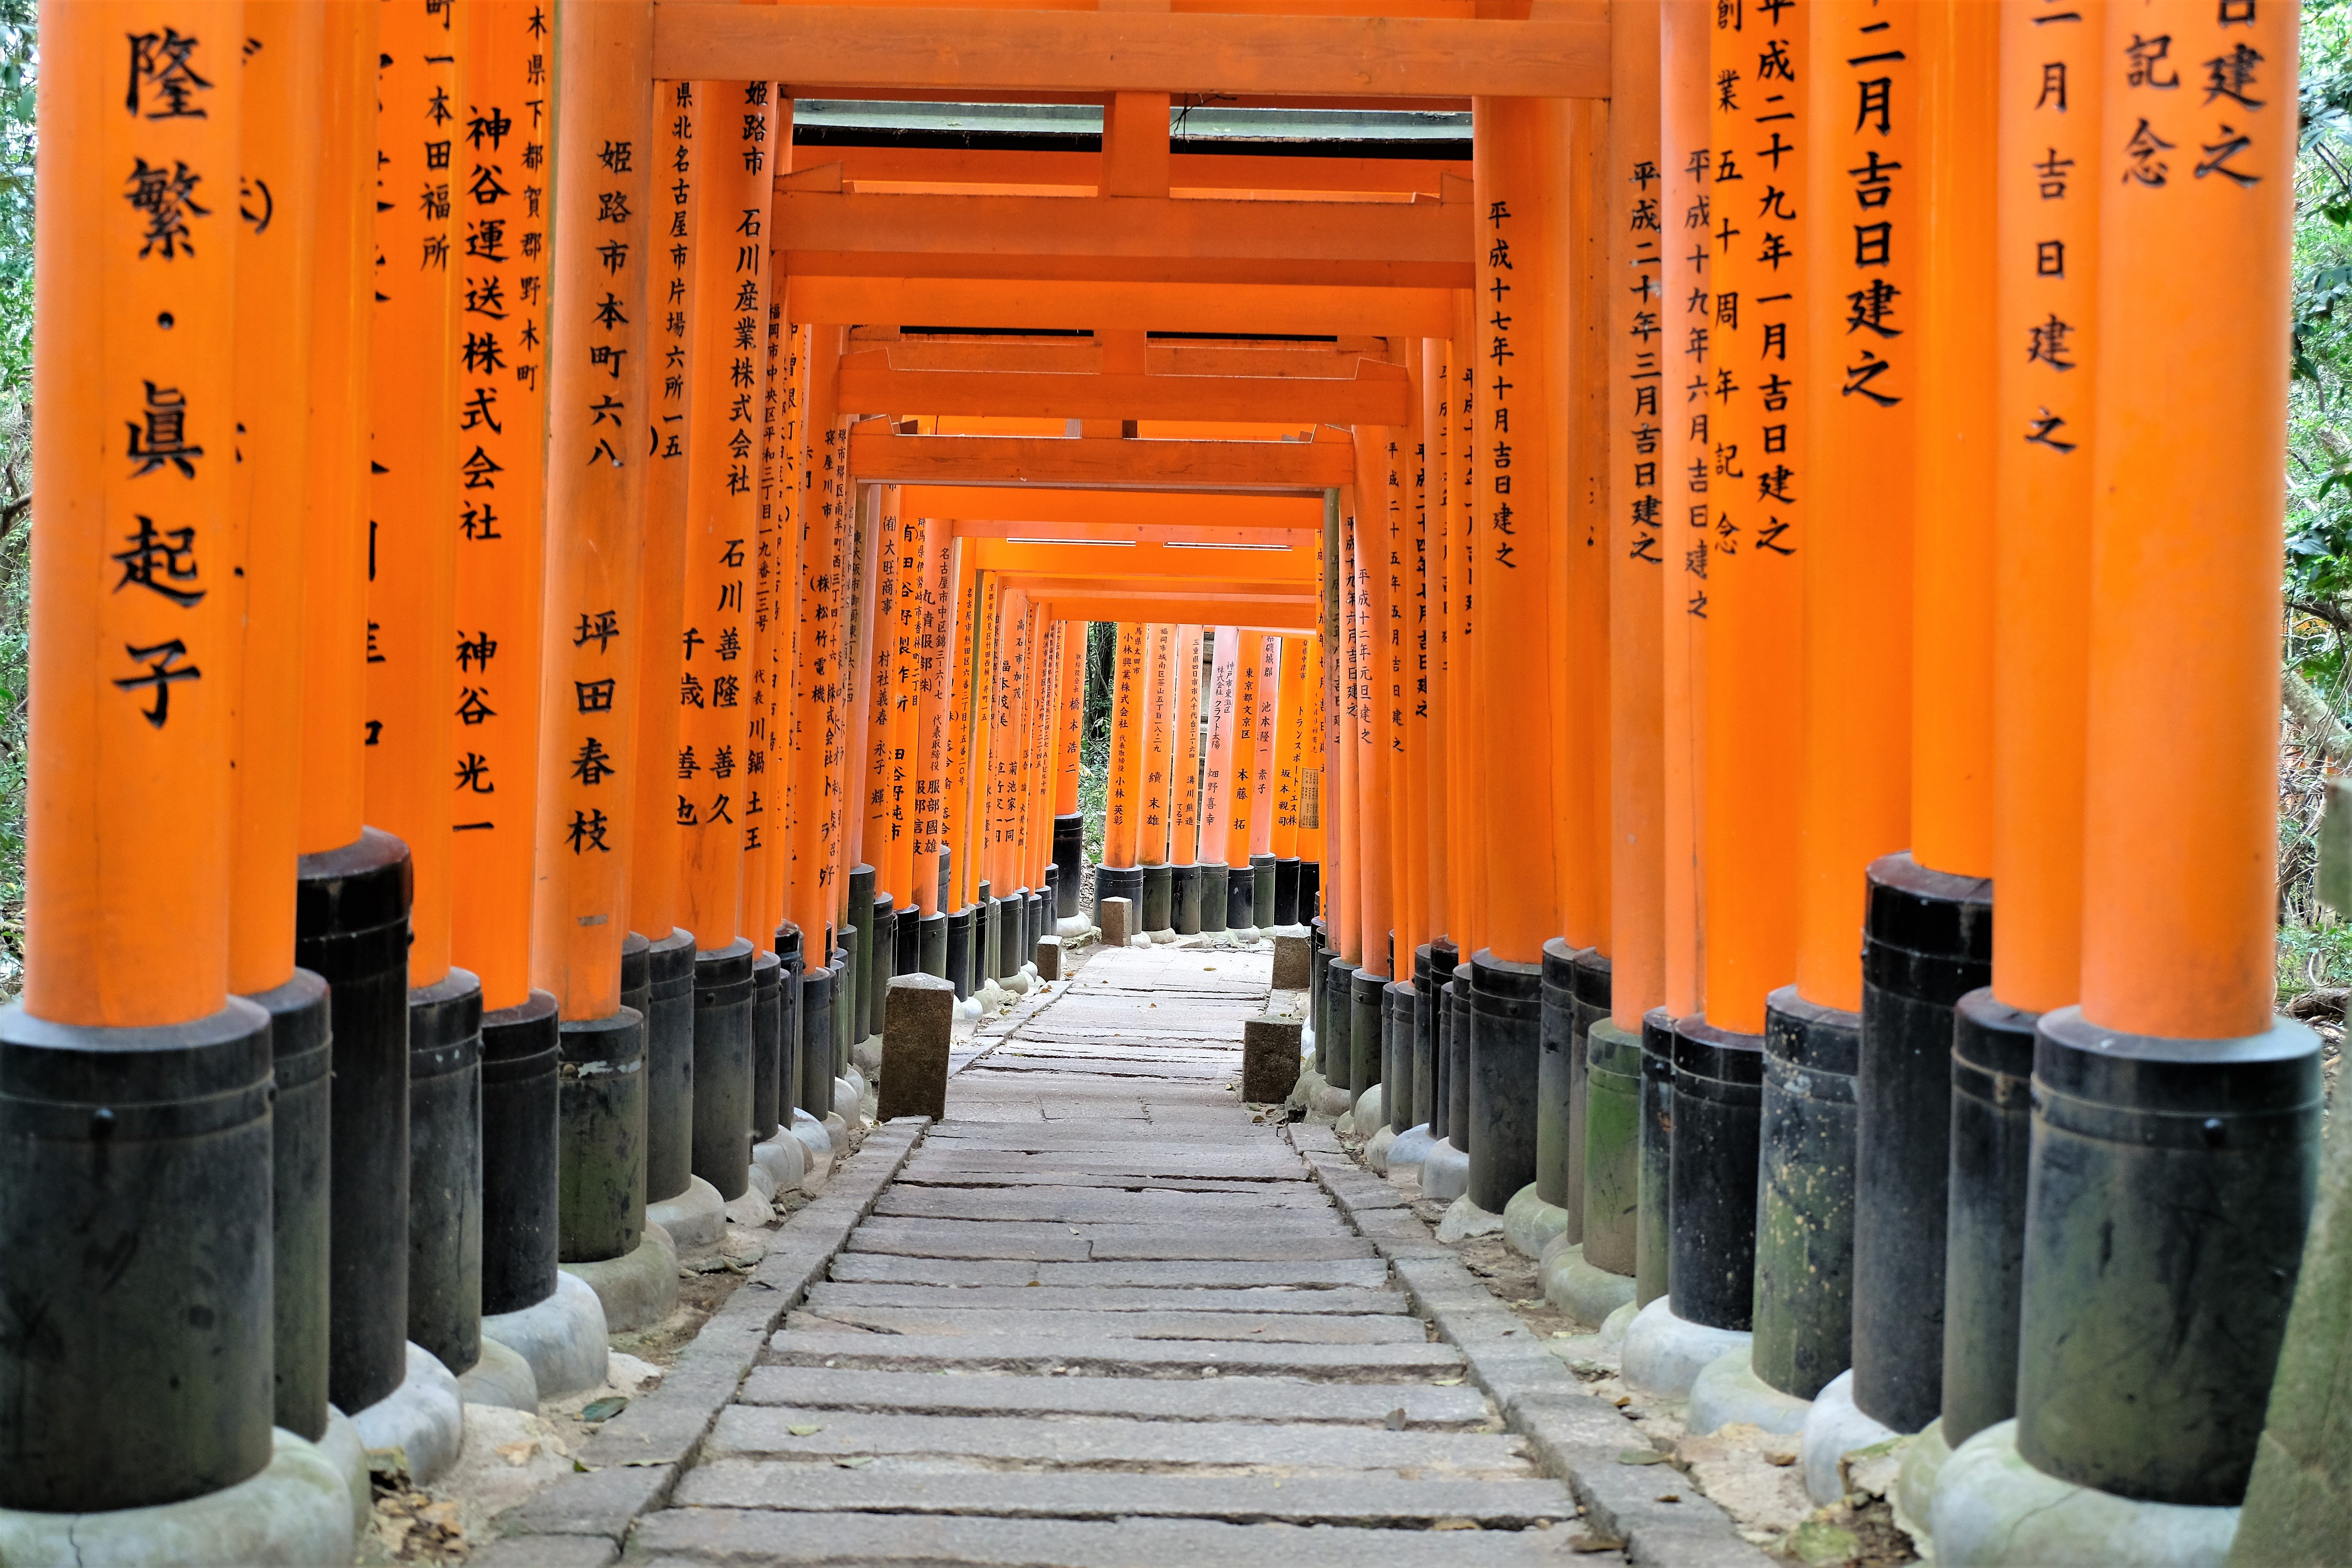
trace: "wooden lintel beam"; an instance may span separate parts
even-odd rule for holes
[[[1041,617],[1045,620],[1082,620],[1161,624],[1225,626],[1284,635],[1311,635],[1317,630],[1318,611],[1312,598],[1276,603],[1235,601],[1212,598],[1183,600],[1137,598],[1126,595],[1065,593],[1038,600]]]
[[[1049,543],[1069,542],[1103,547],[1129,544],[1159,544],[1209,551],[1263,552],[1295,551],[1314,553],[1320,532],[1307,528],[1224,527],[1202,524],[983,521],[956,518],[951,524],[952,536],[977,540],[1035,541]],[[940,492],[927,488],[919,492],[919,499]],[[1106,492],[1081,492],[1097,496]]]
[[[794,158],[803,166],[838,161],[846,181],[956,184],[1028,184],[1059,185],[1091,194],[1100,176],[1100,153],[1082,151],[1038,151],[1017,148],[950,148],[817,144],[798,147]],[[1467,175],[1468,160],[1286,156],[1240,153],[1187,153],[1181,143],[1172,149],[1171,184],[1177,190],[1222,188],[1273,191],[1439,194],[1444,174]]]
[[[857,482],[990,487],[1132,488],[1187,490],[1313,493],[1354,481],[1352,450],[1346,442],[1256,442],[897,435],[876,421],[852,426],[849,472]]]
[[[882,323],[1020,330],[1063,329],[1266,334],[1451,336],[1454,290],[1444,289],[1074,280],[1046,284],[1003,279],[797,276],[788,281],[787,319],[813,324]]]
[[[843,193],[835,166],[807,171],[806,178],[836,185],[830,190],[779,181],[774,205],[779,268],[790,276],[985,278],[1012,279],[1459,289],[1474,283],[1469,203],[1318,202],[1034,195]]]
[[[985,416],[1093,419],[1179,420],[1403,426],[1412,422],[1410,385],[1404,368],[1365,359],[1353,378],[1190,376],[1143,374],[898,370],[891,367],[887,351],[871,350],[845,356],[840,363],[839,406],[844,414]]]
[[[1072,541],[1056,542],[976,540],[968,548],[974,569],[1089,579],[1118,579],[1139,586],[1155,584],[1168,591],[1203,592],[1203,584],[1221,584],[1236,592],[1252,584],[1252,590],[1312,594],[1318,576],[1314,552],[1284,550],[1222,550]]]
[[[1114,490],[1087,488],[925,486],[906,500],[914,515],[955,519],[961,527],[977,529],[999,523],[1014,527],[1022,534],[1059,534],[1072,526],[1108,524],[1187,528],[1214,526],[1308,531],[1319,537],[1323,526],[1324,499],[1320,494],[1309,497],[1258,494],[1209,496],[1177,490]]]
[[[1496,96],[1604,98],[1610,93],[1610,34],[1607,0],[1552,0],[1542,21],[1447,18],[798,5],[749,6],[699,0],[663,0],[656,5],[651,74],[656,79],[774,79],[793,97],[836,97],[846,88],[877,86],[1083,92],[1258,93],[1360,98]]]

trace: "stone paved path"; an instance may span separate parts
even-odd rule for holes
[[[908,1563],[1020,1565],[1341,1564],[1353,1568],[1618,1562],[1616,1554],[1571,1555],[1574,1503],[1502,1426],[1452,1346],[1434,1342],[1378,1256],[1329,1204],[1275,1125],[1254,1123],[1235,1094],[1242,1018],[1264,1007],[1271,962],[1264,952],[1160,947],[1095,953],[1059,997],[960,1052],[949,1108],[802,1307],[791,1312],[664,1510],[638,1521],[630,1563]]]

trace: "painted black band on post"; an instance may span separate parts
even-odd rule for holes
[[[1273,899],[1274,924],[1286,927],[1301,924],[1298,896],[1300,862],[1295,858],[1277,858],[1275,864],[1275,880]]]
[[[1685,1321],[1723,1330],[1748,1331],[1752,1321],[1763,1061],[1762,1037],[1724,1030],[1696,1016],[1677,1020],[1674,1038],[1675,1098],[1671,1184],[1673,1237],[1669,1294],[1672,1311]]]
[[[1864,942],[1857,1124],[1853,1393],[1857,1408],[1896,1432],[1916,1433],[1938,1416],[1941,1404],[1953,1008],[1961,995],[1990,982],[1992,923],[1991,882],[1921,868],[1906,853],[1882,857],[1868,867]]]
[[[749,1189],[752,1085],[752,1005],[754,949],[749,939],[739,937],[723,948],[697,952],[694,992],[695,1063],[691,1173],[711,1184],[723,1201],[732,1201]]]
[[[950,917],[943,910],[920,918],[917,923],[918,936],[918,972],[937,978],[948,978],[948,923]]]
[[[803,972],[801,984],[801,1000],[803,1040],[800,1107],[820,1121],[833,1110],[833,1075],[831,1069],[831,1040],[834,1033],[833,1008],[835,971],[825,964]]]
[[[852,977],[847,996],[836,995],[836,1009],[848,1022],[848,1038],[860,1041],[869,1033],[868,1019],[877,900],[875,868],[860,863],[847,872],[847,912],[845,926],[860,933],[857,941],[843,940],[852,957]]]
[[[257,1005],[234,995],[218,1013],[185,1024],[141,1027],[69,1026],[30,1017],[18,1004],[0,1011],[0,1258],[7,1273],[13,1352],[0,1358],[0,1391],[11,1421],[10,1463],[0,1468],[0,1506],[62,1513],[163,1504],[218,1490],[256,1475],[272,1460],[270,1016]]]
[[[691,1174],[694,1052],[693,983],[696,951],[692,932],[675,928],[669,934],[649,945],[646,1057],[646,1184],[650,1202],[659,1203],[686,1193]]]
[[[1171,867],[1162,864],[1140,867],[1139,921],[1138,929],[1147,932],[1173,931],[1173,881]]]
[[[481,1024],[482,1187],[481,1310],[487,1316],[519,1310],[548,1299],[557,1289],[561,1126],[561,1042],[557,1000],[549,993],[532,989],[520,1005],[484,1013]]]
[[[778,1043],[778,1094],[777,1115],[779,1131],[789,1129],[802,1092],[801,1050],[801,977],[803,966],[803,933],[796,924],[788,921],[779,924],[774,934],[774,947],[782,967],[777,985],[780,1023]]]
[[[1317,914],[1319,891],[1319,862],[1302,859],[1299,865],[1297,912],[1302,920]]]
[[[1860,1052],[1859,1016],[1806,1002],[1792,984],[1769,994],[1766,1010],[1751,1365],[1757,1375],[1776,1390],[1808,1401],[1851,1363],[1856,1103],[1855,1072]]]
[[[1270,854],[1251,856],[1252,925],[1269,929],[1278,923],[1275,912],[1277,874],[1276,858]]]
[[[1358,966],[1348,971],[1345,1011],[1349,1042],[1350,1094],[1358,1099],[1381,1079],[1381,1062],[1382,978]]]
[[[410,1154],[408,1337],[460,1374],[479,1360],[482,1268],[481,988],[472,973],[453,967],[440,983],[410,992]]]
[[[1468,1088],[1470,1106],[1468,1196],[1475,1207],[1501,1214],[1511,1197],[1535,1179],[1537,1153],[1537,1096],[1541,1048],[1541,964],[1497,959],[1489,950],[1480,950],[1471,960]]]
[[[1399,1134],[1416,1124],[1413,1069],[1415,986],[1411,981],[1393,981],[1384,987],[1383,1026],[1384,1082],[1388,1087],[1385,1107],[1391,1130]]]
[[[1469,1048],[1471,1023],[1467,976],[1458,966],[1454,975],[1440,988],[1441,1008],[1440,1031],[1446,1058],[1444,1072],[1446,1083],[1447,1140],[1453,1148],[1466,1156],[1472,1136],[1471,1094],[1469,1081]]]
[[[1069,918],[1079,914],[1079,889],[1084,859],[1084,817],[1082,813],[1055,816],[1052,854],[1057,872],[1055,911],[1057,918]]]
[[[1604,1017],[1593,1023],[1588,1032],[1583,1243],[1585,1261],[1594,1268],[1629,1278],[1636,1276],[1639,1216],[1643,1068],[1641,1038]]]
[[[1223,929],[1237,931],[1253,930],[1256,923],[1255,916],[1255,878],[1251,868],[1245,864],[1228,868]]]
[[[1574,1048],[1573,963],[1580,952],[1562,938],[1551,938],[1545,942],[1540,964],[1538,1042],[1539,1047],[1536,1093],[1537,1137],[1535,1183],[1540,1200],[1567,1210],[1570,1194],[1570,1146],[1580,1150],[1581,1136],[1571,1138],[1574,1112],[1580,1108],[1576,1081],[1581,1077],[1580,1052]],[[1570,1240],[1581,1240],[1580,1214],[1571,1213]]]
[[[1200,931],[1204,933],[1219,933],[1228,930],[1230,868],[1219,862],[1203,862],[1200,864],[1201,882],[1201,910]]]
[[[891,973],[893,976],[920,973],[919,925],[921,918],[919,909],[912,905],[898,910],[895,929],[896,941]]]
[[[1412,1108],[1420,1123],[1431,1123],[1433,1136],[1437,1107],[1441,1104],[1434,1034],[1436,999],[1432,976],[1432,944],[1418,945],[1414,952],[1411,1021],[1410,1066],[1404,1077],[1410,1077]]]
[[[1198,934],[1201,929],[1202,912],[1202,881],[1201,868],[1192,862],[1171,866],[1171,929],[1179,936]]]
[[[1328,1034],[1330,1039],[1327,1080],[1335,1088],[1360,1093],[1353,1085],[1355,1064],[1351,983],[1357,968],[1334,954],[1325,968],[1322,1023],[1318,1027],[1318,1036]]]
[[[1092,919],[1098,928],[1101,924],[1101,909],[1104,900],[1123,897],[1130,901],[1130,936],[1141,927],[1134,923],[1140,920],[1143,880],[1141,868],[1138,867],[1097,866],[1095,881],[1096,900]]]
[[[1941,1419],[1946,1442],[1954,1446],[2016,1412],[2019,1327],[2032,1129],[2032,1082],[2039,1016],[2000,1003],[1989,986],[1965,994],[1957,1005],[1950,1068],[1952,1098]]]
[[[1592,1026],[1610,1018],[1612,998],[1612,967],[1609,956],[1589,947],[1574,953],[1570,981],[1571,1008],[1566,1200],[1564,1205],[1570,1217],[1564,1233],[1570,1244],[1581,1244],[1585,1238],[1586,1192],[1590,1167],[1589,1138],[1591,1079],[1590,1059],[1590,1032]]]
[[[272,1165],[273,1343],[276,1424],[314,1441],[325,1432],[328,1405],[331,1040],[328,986],[320,976],[298,967],[288,983],[247,998],[269,1016],[273,1062]]]
[[[1636,1302],[1642,1306],[1669,1293],[1672,1281],[1672,1220],[1671,1203],[1674,1116],[1674,1021],[1663,1006],[1644,1013],[1642,1032],[1642,1092],[1639,1144],[1639,1208],[1635,1258]]]
[[[643,1012],[625,1005],[607,1018],[561,1022],[558,1027],[559,1068],[558,1254],[562,1262],[598,1262],[629,1255],[641,1244],[646,1203],[647,1027]],[[624,974],[627,978],[630,957],[625,950]]]
[[[2242,1499],[2263,1422],[2315,1191],[2322,1097],[2319,1039],[2306,1026],[2280,1017],[2264,1033],[2236,1039],[2168,1039],[2103,1029],[2070,1005],[2040,1017],[2034,1071],[2035,1152],[2021,1283],[2018,1451],[2048,1476],[2123,1496],[2193,1506],[2235,1506]]]
[[[944,916],[943,958],[946,977],[953,984],[958,1000],[965,999],[971,993],[970,978],[971,921],[972,911],[969,906]]]
[[[871,956],[866,966],[864,981],[866,994],[861,1016],[868,1036],[880,1033],[888,979],[895,973],[898,946],[898,912],[891,896],[886,892],[876,896],[872,918]]]
[[[298,865],[296,964],[320,974],[329,984],[331,1038],[330,1226],[329,1397],[346,1412],[362,1409],[398,1389],[405,1375],[409,1163],[407,952],[414,870],[406,846],[392,836],[369,827],[351,845],[301,858]]]
[[[753,1143],[763,1142],[776,1134],[781,1124],[782,987],[782,964],[775,952],[756,952],[752,968],[751,1125]]]

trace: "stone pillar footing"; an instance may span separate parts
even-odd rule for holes
[[[2032,1465],[2017,1451],[2014,1419],[1990,1426],[1961,1445],[1940,1468],[1928,1521],[1938,1563],[1954,1568],[1992,1568],[2023,1563],[2059,1568],[2100,1568],[2111,1564],[2166,1564],[2169,1568],[2221,1568],[2239,1527],[2241,1510],[2234,1507],[2179,1505],[2129,1499],[2050,1477]]]
[[[1801,1456],[1808,1494],[1817,1505],[1825,1506],[1838,1500],[1845,1491],[1838,1463],[1846,1453],[1902,1436],[1862,1412],[1854,1404],[1851,1370],[1831,1380],[1815,1397],[1801,1435]]]
[[[411,1479],[421,1486],[439,1478],[455,1463],[463,1443],[463,1403],[457,1376],[425,1349],[412,1342],[406,1346],[406,1377],[401,1385],[384,1398],[350,1416],[367,1450],[400,1448],[405,1451]]]
[[[546,1400],[601,1385],[606,1376],[608,1329],[600,1300],[587,1282],[558,1270],[555,1288],[542,1301],[519,1310],[483,1318],[482,1336],[513,1350],[530,1365],[540,1399]]]
[[[1687,1398],[1701,1371],[1715,1360],[1735,1350],[1746,1354],[1751,1337],[1747,1331],[1709,1327],[1676,1316],[1667,1300],[1661,1298],[1642,1308],[1627,1331],[1622,1354],[1622,1374],[1627,1385],[1657,1397]]]
[[[1802,1433],[1811,1403],[1786,1394],[1761,1380],[1752,1368],[1752,1346],[1728,1351],[1701,1369],[1692,1385],[1685,1426],[1692,1435],[1706,1435],[1734,1424],[1751,1424],[1769,1432],[1790,1435]]]
[[[647,1220],[664,1227],[681,1253],[689,1254],[718,1245],[723,1238],[725,1227],[725,1201],[711,1184],[698,1176],[692,1176],[684,1191],[647,1205]]]
[[[1422,1196],[1432,1201],[1451,1204],[1467,1191],[1468,1158],[1447,1139],[1440,1138],[1429,1149],[1421,1168],[1420,1187]]]
[[[205,1568],[299,1568],[353,1561],[358,1527],[347,1478],[336,1456],[281,1427],[273,1429],[271,1459],[261,1471],[232,1486],[168,1504],[79,1513],[0,1510],[0,1560],[13,1564],[169,1563]]]
[[[648,1222],[643,1227],[643,1239],[632,1252],[608,1260],[562,1263],[560,1271],[584,1283],[597,1295],[609,1333],[625,1333],[650,1327],[665,1320],[675,1307],[677,1294],[677,1247],[659,1224]]]

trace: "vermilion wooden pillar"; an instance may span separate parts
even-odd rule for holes
[[[1198,850],[1203,868],[1202,887],[1202,930],[1225,931],[1230,868],[1226,860],[1234,771],[1235,713],[1239,669],[1240,634],[1234,627],[1212,628],[1211,670],[1206,702],[1206,752],[1202,775]]]
[[[1129,779],[1136,771],[1134,756],[1141,738],[1138,731],[1139,689],[1143,682],[1140,646],[1143,627],[1134,623],[1120,623],[1117,632],[1116,673],[1112,702],[1104,846],[1104,865],[1119,868],[1134,866],[1139,839],[1139,802],[1130,794]]]
[[[953,538],[946,520],[925,520],[916,665],[919,685],[915,749],[914,850],[911,869],[919,908],[925,918],[940,915],[942,909],[938,861],[943,847],[946,767],[948,749],[948,694],[955,620],[950,561]]]
[[[1155,624],[1145,628],[1145,653],[1150,697],[1146,714],[1142,795],[1137,864],[1149,867],[1166,866],[1170,860],[1171,806],[1173,747],[1175,626]]]
[[[1564,768],[1561,927],[1570,947],[1608,952],[1612,862],[1609,800],[1612,777],[1608,679],[1612,613],[1607,483],[1610,457],[1610,321],[1618,275],[1611,265],[1610,108],[1597,100],[1570,106],[1570,181],[1564,204],[1569,218],[1562,264],[1569,291],[1562,349],[1569,391],[1563,428],[1569,431],[1562,669],[1573,675],[1566,689]]]
[[[1203,796],[1201,777],[1203,751],[1202,737],[1202,627],[1195,623],[1180,626],[1171,668],[1176,702],[1174,726],[1174,771],[1171,793],[1171,864],[1196,866],[1201,844],[1201,823]]]
[[[1679,387],[1665,373],[1669,354],[1662,328],[1666,257],[1682,235],[1667,224],[1661,143],[1661,5],[1646,0],[1613,12],[1607,213],[1614,292],[1607,293],[1610,349],[1609,509],[1611,848],[1609,924],[1611,1016],[1589,1026],[1583,1260],[1600,1272],[1635,1279],[1635,1297],[1644,1303],[1665,1290],[1664,1226],[1643,1229],[1643,1218],[1665,1219],[1664,1193],[1643,1159],[1646,1148],[1665,1149],[1648,1112],[1663,1107],[1671,1058],[1649,1073],[1643,1050],[1645,1016],[1665,1003],[1664,676],[1665,509],[1674,487],[1664,469],[1663,439]],[[1652,1267],[1642,1267],[1645,1241],[1655,1255]]]
[[[1422,595],[1415,647],[1418,668],[1416,709],[1423,721],[1423,808],[1428,935],[1433,945],[1450,935],[1454,906],[1451,807],[1453,766],[1450,695],[1452,678],[1448,598],[1450,528],[1454,484],[1455,419],[1452,416],[1453,380],[1450,342],[1436,338],[1423,340],[1422,417],[1424,485]]]
[[[1274,780],[1279,746],[1277,723],[1283,638],[1261,633],[1256,651],[1255,707],[1252,727],[1255,758],[1250,787],[1249,849],[1253,858],[1270,854],[1274,822]]]
[[[803,437],[803,484],[800,519],[797,700],[789,730],[793,750],[790,808],[793,868],[787,915],[802,928],[805,968],[819,968],[830,961],[836,922],[828,863],[831,827],[828,752],[839,745],[843,680],[835,585],[844,566],[836,515],[846,500],[837,393],[842,328],[821,324],[811,328]]]

